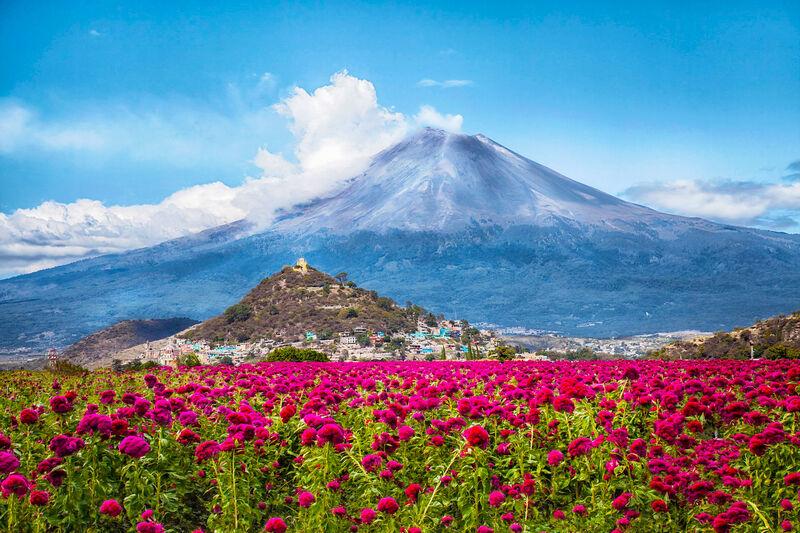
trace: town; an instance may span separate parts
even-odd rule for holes
[[[180,360],[194,353],[201,364],[231,364],[236,365],[263,360],[275,349],[287,346],[316,350],[327,355],[331,361],[344,362],[353,361],[408,360],[461,360],[485,358],[502,343],[493,330],[471,328],[466,322],[448,320],[426,321],[419,319],[415,331],[390,335],[382,331],[371,331],[361,325],[354,326],[352,330],[344,331],[335,334],[307,331],[304,338],[293,342],[283,342],[267,339],[244,343],[215,345],[206,341],[195,342],[177,335],[133,347],[115,354],[114,358],[122,363],[149,364],[178,367]],[[517,357],[529,359],[540,357],[530,353],[520,353]]]

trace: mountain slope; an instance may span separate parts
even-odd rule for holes
[[[414,330],[420,312],[419,308],[402,308],[389,298],[381,297],[375,292],[339,283],[336,279],[311,267],[304,271],[297,267],[284,267],[281,271],[263,280],[237,303],[230,307],[223,313],[196,326],[186,333],[185,337],[191,339],[224,342],[239,342],[272,339],[284,341],[295,341],[304,339],[306,331],[312,331],[330,338],[337,333],[351,331],[354,327],[362,326],[371,331],[398,332]]]
[[[101,257],[0,282],[0,352],[12,355],[70,344],[85,334],[123,319],[175,316],[176,312],[203,321],[238,301],[261,280],[301,255],[325,272],[346,271],[363,286],[403,302],[413,300],[431,311],[466,320],[592,336],[610,336],[692,329],[717,331],[800,307],[800,236],[738,227],[664,214],[620,200],[564,177],[482,138],[426,130],[376,156],[371,166],[333,194],[287,212],[270,229],[254,235],[245,222],[128,253]]]
[[[147,342],[165,338],[184,330],[198,322],[188,318],[169,318],[167,319],[133,320],[122,321],[87,336],[70,346],[61,354],[64,358],[82,366],[89,366],[113,353]]]
[[[793,358],[800,358],[800,311],[787,315],[782,315],[759,321],[748,327],[736,329],[730,332],[718,332],[711,336],[687,341],[676,341],[650,354],[653,357],[668,359],[713,359],[724,358],[745,359],[755,357],[772,359],[788,357]]]

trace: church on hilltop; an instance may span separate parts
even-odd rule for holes
[[[304,274],[308,274],[308,264],[304,258],[302,257],[301,257],[297,259],[296,263],[293,268],[296,271],[298,271]]]

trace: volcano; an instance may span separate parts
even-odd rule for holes
[[[329,195],[281,212],[270,227],[255,233],[245,221],[144,249],[97,258],[0,281],[0,352],[18,354],[69,344],[90,332],[121,320],[185,316],[204,321],[237,301],[263,277],[302,256],[326,272],[347,272],[365,288],[379,291],[399,302],[411,300],[430,310],[477,323],[589,336],[615,336],[691,329],[720,330],[800,308],[800,236],[713,223],[706,220],[669,215],[621,199],[571,179],[526,158],[480,134],[472,136],[425,128],[375,156],[366,170],[343,183]]]
[[[283,215],[275,226],[276,231],[306,233],[323,229],[337,233],[348,233],[360,230],[382,232],[394,229],[451,233],[473,226],[499,226],[504,227],[524,225],[551,227],[561,224],[591,225],[613,230],[635,231],[644,224],[666,227],[672,224],[698,224],[689,219],[664,214],[626,201],[571,179],[515,153],[481,134],[472,136],[427,128],[375,156],[364,173],[348,181],[335,195],[319,199]]]

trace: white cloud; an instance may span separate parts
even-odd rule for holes
[[[418,114],[410,118],[379,104],[373,83],[341,72],[332,75],[329,83],[310,92],[298,87],[271,108],[285,119],[296,142],[290,158],[262,147],[251,162],[261,171],[259,176],[246,178],[242,185],[231,187],[219,182],[195,186],[174,193],[155,205],[107,206],[97,200],[83,199],[70,203],[46,202],[32,209],[20,209],[9,214],[0,214],[0,276],[22,273],[90,256],[144,247],[247,217],[261,228],[270,223],[277,209],[286,208],[330,191],[343,179],[354,176],[366,167],[371,156],[402,139],[414,127],[428,125],[458,132],[463,122],[461,115],[442,115],[430,106],[422,106]],[[175,164],[210,157],[202,151],[222,150],[241,137],[231,135],[231,127],[219,116],[195,118],[202,128],[183,123],[191,115],[169,122],[161,114],[143,115],[121,110],[114,118],[102,120],[96,116],[80,120],[47,122],[21,103],[0,104],[0,153],[63,151],[95,151],[135,158],[169,157]],[[185,133],[200,134],[209,136],[199,140]],[[250,114],[238,120],[258,120]],[[215,133],[213,125],[222,130]]]
[[[86,150],[90,151],[101,149],[106,145],[107,141],[98,130],[85,123],[77,123],[70,126],[58,123],[54,124],[46,124],[41,122],[32,110],[18,103],[0,101],[0,154],[7,154],[28,148],[35,148],[48,151],[69,150]]]
[[[415,117],[415,122],[420,126],[428,126],[442,129],[453,132],[460,132],[463,122],[463,117],[459,114],[440,114],[433,106],[423,105]]]
[[[418,81],[416,86],[424,88],[430,87],[447,88],[465,87],[473,84],[473,80],[461,79],[452,79],[439,81],[432,79],[426,78]]]
[[[789,227],[800,223],[800,182],[786,183],[737,182],[731,181],[711,182],[687,180],[679,180],[671,182],[646,184],[631,187],[622,193],[625,197],[663,211],[689,216],[696,216],[729,223],[766,227]]]
[[[242,151],[243,140],[252,142],[252,135],[264,135],[275,118],[272,112],[254,105],[228,114],[201,108],[194,102],[143,102],[134,107],[115,104],[99,105],[86,108],[63,109],[57,117],[45,119],[35,108],[18,101],[0,98],[0,155],[37,158],[64,155],[80,155],[83,159],[157,163],[180,168],[224,167],[240,164],[245,157]]]
[[[329,85],[318,88],[311,93],[297,87],[290,96],[274,106],[277,112],[289,120],[289,129],[297,140],[295,155],[307,179],[335,182],[342,178],[351,177],[365,166],[371,156],[386,147],[397,142],[408,133],[407,119],[402,113],[394,112],[378,104],[375,88],[371,82],[351,76],[345,71],[332,75]]]

